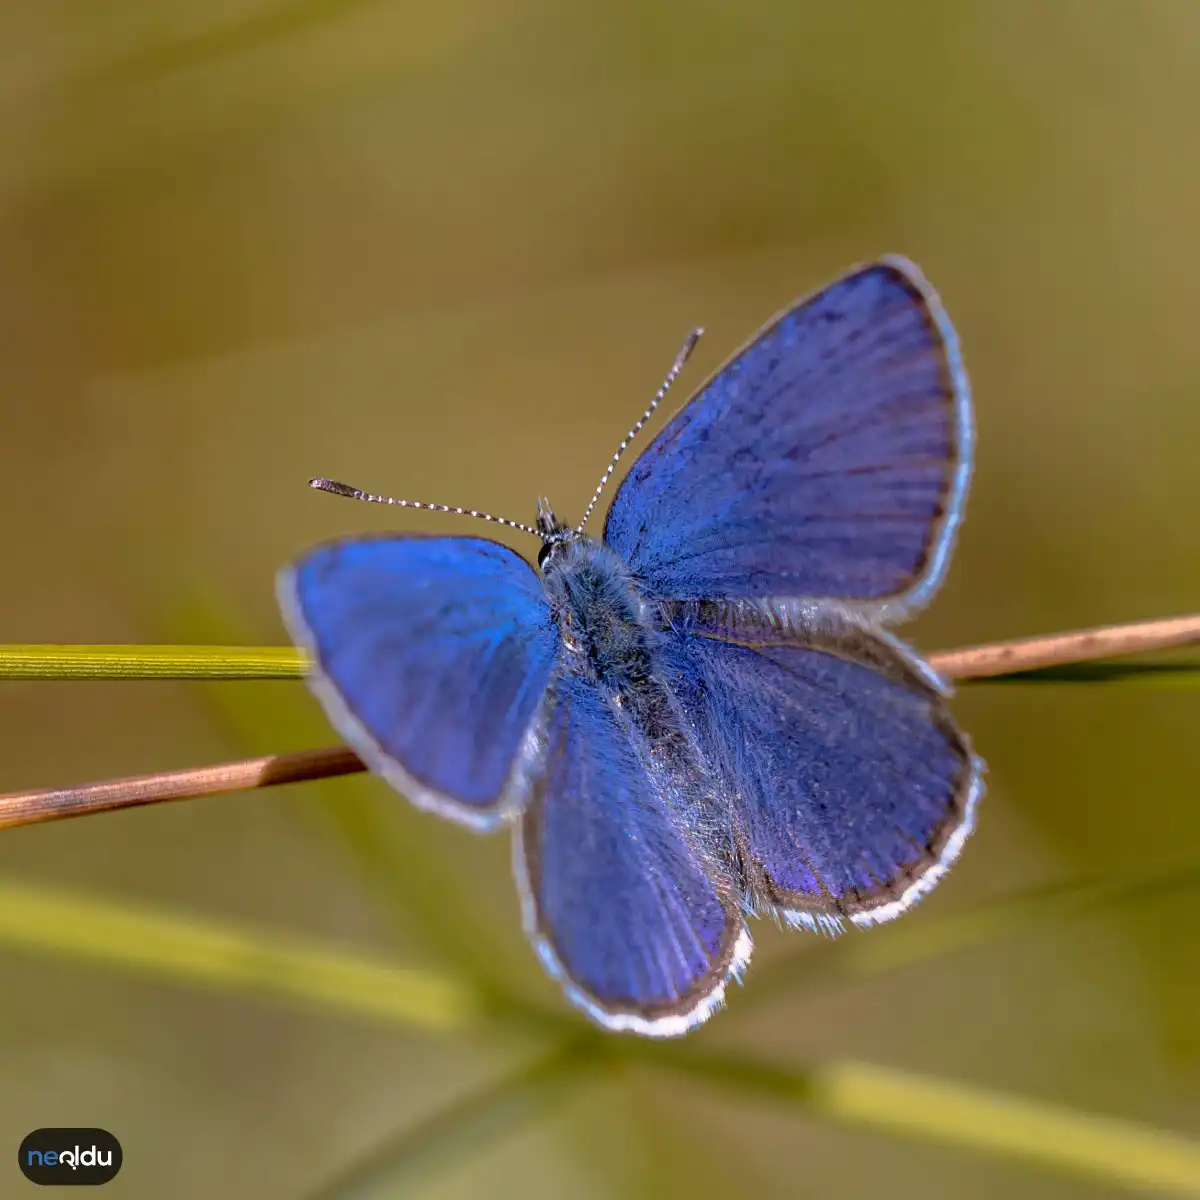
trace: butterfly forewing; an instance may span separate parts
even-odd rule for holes
[[[538,715],[560,641],[540,581],[530,565],[507,547],[484,539],[386,536],[344,540],[313,549],[279,577],[280,601],[294,637],[314,658],[312,685],[335,726],[372,769],[383,775],[414,802],[479,828],[494,824],[521,802],[535,751]]]
[[[912,264],[896,259],[859,269],[784,313],[726,365],[681,409],[640,456],[619,488],[606,520],[605,539],[625,560],[648,594],[662,600],[753,600],[835,597],[891,619],[925,601],[940,581],[965,498],[971,448],[969,395],[954,333],[932,291]]]

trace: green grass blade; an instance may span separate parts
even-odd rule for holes
[[[373,1197],[411,1195],[415,1187],[441,1170],[472,1160],[482,1149],[535,1120],[588,1078],[599,1059],[587,1053],[584,1044],[572,1041],[557,1050],[397,1136],[311,1195],[308,1200],[368,1200]]]
[[[663,1065],[729,1089],[796,1104],[817,1118],[930,1143],[939,1143],[1132,1190],[1149,1190],[1169,1194],[1200,1195],[1200,1142],[1125,1120],[1087,1114],[990,1090],[852,1061],[833,1061],[798,1071],[663,1048],[657,1059]]]
[[[448,974],[399,966],[365,955],[330,948],[292,935],[234,926],[95,896],[0,880],[0,946],[92,963],[161,981],[231,991],[302,1003],[313,1008],[440,1032],[464,1028],[482,1019],[479,1001],[471,989]]]
[[[300,679],[308,672],[306,656],[294,648],[268,647],[147,645],[0,645],[0,679],[59,680],[203,679],[211,680]]]
[[[12,645],[0,645],[0,679],[55,680],[204,679],[208,680],[301,679],[307,674],[308,662],[301,651],[288,647],[153,645]],[[997,683],[1138,684],[1159,687],[1200,688],[1200,662],[1171,662],[1102,660],[1067,664],[961,681],[960,686]]]

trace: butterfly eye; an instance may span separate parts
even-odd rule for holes
[[[547,566],[556,558],[562,555],[570,541],[569,532],[561,528],[552,532],[543,545],[538,555],[538,566],[544,573]]]

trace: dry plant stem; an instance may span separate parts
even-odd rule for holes
[[[358,772],[365,769],[357,755],[347,747],[338,746],[290,754],[266,756],[212,766],[184,769],[58,789],[40,789],[0,796],[0,828],[50,821],[116,809],[325,778]]]
[[[995,643],[932,654],[927,661],[945,678],[961,681],[992,677],[1137,653],[1160,651],[1200,643],[1200,613],[1187,616],[1091,629]]]
[[[358,758],[347,746],[270,756],[205,767],[174,771],[59,789],[43,789],[0,795],[0,828],[37,823],[134,806],[338,776],[366,769]],[[1200,614],[1002,642],[931,654],[927,661],[945,678],[961,681],[984,678],[1135,653],[1175,648],[1200,642]]]

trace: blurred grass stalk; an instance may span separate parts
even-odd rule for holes
[[[543,1061],[433,1120],[435,1154],[424,1137],[407,1134],[347,1174],[346,1185],[323,1195],[358,1195],[367,1181],[451,1161],[443,1143],[496,1136],[545,1106],[538,1099],[558,1094],[571,1077],[569,1063],[632,1061],[697,1076],[715,1085],[799,1105],[816,1118],[929,1142],[966,1148],[1131,1188],[1200,1195],[1200,1143],[1151,1128],[872,1065],[835,1060],[796,1070],[709,1056],[689,1045],[667,1045],[618,1037],[572,1023],[558,1051]],[[505,1028],[474,988],[446,973],[406,967],[279,933],[247,930],[189,916],[171,915],[131,904],[8,881],[0,883],[0,942],[12,948],[94,963],[145,977],[302,1003],[307,1007],[440,1033]],[[1062,904],[1062,887],[1051,893],[1020,894],[978,908],[974,917],[934,917],[925,923],[932,954],[983,941],[1016,924],[1036,923]],[[858,957],[852,937],[833,946],[847,948],[851,970],[868,976],[913,960],[913,951],[875,959]],[[1079,890],[1093,902],[1111,904],[1148,887],[1145,874],[1100,890],[1088,883]],[[531,1030],[562,1038],[566,1019],[527,1009],[501,1014]],[[1200,879],[1200,872],[1162,872],[1163,886],[1184,887]]]
[[[408,968],[325,947],[311,941],[275,932],[248,931],[216,922],[51,888],[0,881],[0,942],[9,946],[174,982],[303,1002],[310,1007],[438,1031],[461,1028],[482,1018],[482,1007],[470,987],[432,970]]]
[[[826,1120],[923,1141],[955,1146],[1132,1189],[1191,1195],[1200,1194],[1200,1144],[1186,1138],[1119,1120],[1091,1115],[978,1088],[852,1061],[832,1061],[796,1071],[737,1060],[671,1052],[660,1056],[659,1063],[709,1082],[770,1099],[789,1101]]]
[[[345,1172],[310,1195],[305,1200],[362,1200],[383,1195],[407,1195],[420,1181],[462,1161],[462,1149],[468,1145],[475,1154],[486,1146],[522,1128],[588,1081],[600,1056],[589,1052],[589,1037],[565,1041],[560,1047],[524,1066],[490,1086],[417,1123],[351,1165]]]

